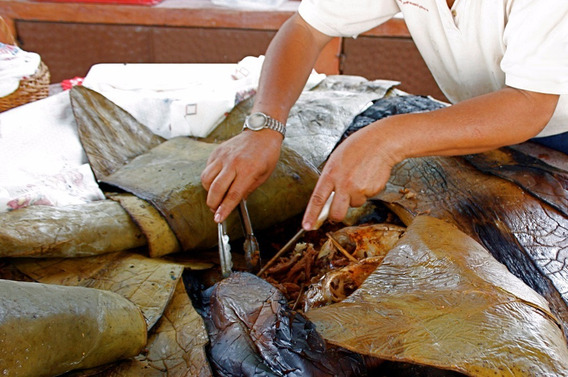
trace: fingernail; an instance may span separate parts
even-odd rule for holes
[[[303,225],[303,227],[305,231],[309,231],[312,230],[312,224],[311,224],[308,222],[304,222]]]
[[[220,223],[221,221],[221,216],[219,212],[218,212],[217,213],[216,212],[214,216],[214,220],[216,223]]]

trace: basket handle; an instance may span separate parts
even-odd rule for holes
[[[0,43],[2,43],[17,46],[16,40],[7,23],[0,15]]]

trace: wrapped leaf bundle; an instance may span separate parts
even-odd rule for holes
[[[0,343],[2,350],[0,354],[0,363],[3,375],[13,377],[27,377],[56,376],[71,370],[93,367],[121,359],[135,356],[144,348],[147,339],[146,326],[143,316],[136,306],[117,294],[92,288],[59,286],[37,283],[0,280]]]
[[[217,145],[182,137],[178,137],[165,141],[159,138],[153,138],[150,130],[137,122],[125,111],[98,93],[83,87],[74,87],[71,93],[73,109],[80,132],[80,137],[94,172],[98,180],[129,192],[155,206],[167,222],[184,250],[214,246],[217,242],[216,227],[209,209],[205,203],[206,193],[201,184],[200,175],[210,154]],[[305,207],[318,176],[317,170],[292,149],[284,148],[279,163],[268,181],[253,193],[248,200],[252,220],[258,229],[265,228],[300,213]],[[243,235],[236,213],[228,221],[230,238]]]
[[[206,190],[201,186],[200,174],[209,155],[217,146],[184,137],[178,137],[167,141],[134,159],[102,181],[131,192],[135,195],[153,204],[161,213],[169,224],[184,250],[215,246],[217,242],[217,229],[210,210],[206,205]],[[289,149],[283,149],[279,163],[268,181],[258,188],[247,200],[251,218],[257,229],[266,228],[302,212],[305,207],[318,176],[317,170],[305,162],[297,153]],[[231,237],[243,236],[237,213],[233,213],[228,220],[228,230]]]
[[[83,258],[50,259],[19,259],[14,262],[18,269],[35,280],[43,283],[70,286],[80,286],[106,290],[116,293],[126,298],[137,306],[143,314],[149,330],[159,320],[172,296],[176,286],[181,277],[183,266],[160,259],[145,257],[139,254],[126,252],[118,252],[103,255]]]
[[[146,240],[143,234],[120,204],[110,200],[102,200],[89,203],[62,207],[42,206],[33,206],[2,214],[0,218],[0,257],[78,257],[96,255],[139,247],[146,244]]]

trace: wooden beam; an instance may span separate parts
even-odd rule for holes
[[[299,1],[287,1],[277,9],[269,10],[246,10],[232,9],[213,5],[210,0],[166,0],[156,5],[113,4],[105,3],[69,2],[21,0],[1,0],[0,5],[0,14],[15,34],[15,20],[36,21],[90,23],[165,26],[231,28],[265,30],[277,30],[298,8]],[[395,18],[362,35],[408,37],[409,33],[404,22],[401,18]]]
[[[252,10],[232,9],[213,5],[210,0],[165,0],[155,5],[123,4],[35,0],[1,0],[0,5],[0,15],[4,20],[9,33],[17,40],[17,20],[28,21],[124,25],[219,28],[275,31],[298,10],[299,1],[287,1],[277,9],[267,10]],[[342,45],[341,38],[335,38],[325,47],[316,64],[316,71],[328,74],[339,74]],[[361,35],[370,36],[397,37],[410,37],[403,18],[395,18]]]
[[[297,2],[289,1],[277,10],[264,11],[231,9],[212,5],[210,1],[202,0],[165,0],[160,4],[152,6],[145,5],[85,3],[78,3],[4,0],[0,2],[0,14],[9,22],[18,20],[35,21],[88,23],[142,25],[155,26],[177,26],[276,30],[297,10]]]

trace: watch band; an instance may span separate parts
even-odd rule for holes
[[[283,137],[285,137],[286,129],[285,125],[281,122],[273,118],[268,116],[267,121],[266,128],[273,130],[274,130],[281,133]]]

